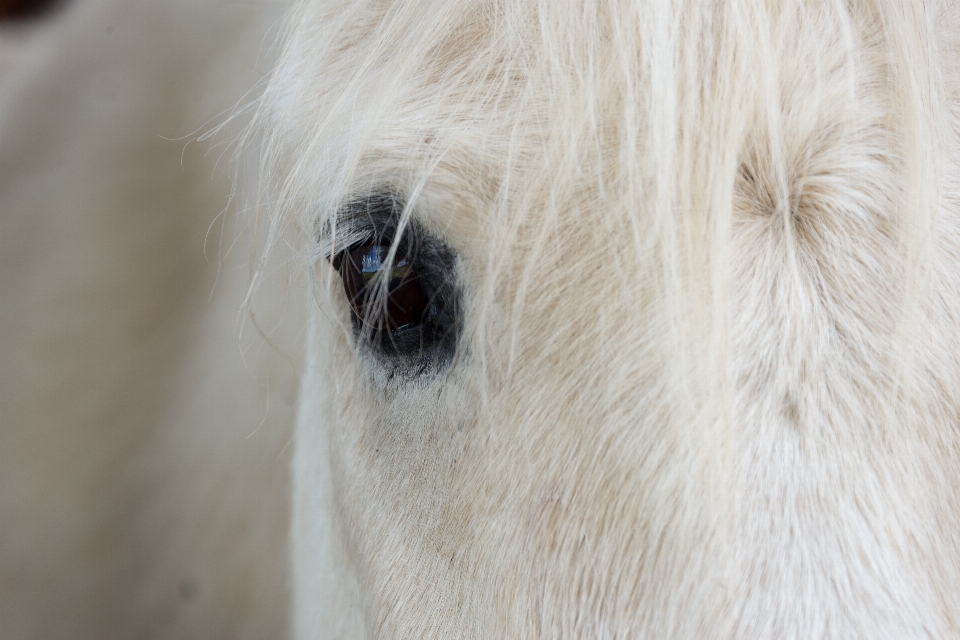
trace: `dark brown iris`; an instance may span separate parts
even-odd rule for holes
[[[428,301],[418,277],[403,251],[398,249],[392,262],[388,262],[390,245],[366,243],[351,248],[339,256],[338,266],[348,300],[364,331],[368,331],[375,336],[415,327],[421,323],[426,312]]]

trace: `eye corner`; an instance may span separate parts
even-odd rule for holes
[[[350,249],[344,249],[337,251],[323,252],[323,257],[336,271],[340,272],[342,266],[344,254]]]

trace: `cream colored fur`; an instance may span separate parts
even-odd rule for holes
[[[300,1],[261,115],[268,134],[264,173],[276,237],[288,231],[316,279],[294,460],[294,627],[298,638],[885,638],[960,637],[960,147],[960,13],[955,2],[694,0],[320,2]],[[439,377],[389,383],[353,345],[344,293],[322,254],[338,245],[336,215],[343,203],[388,187],[407,198],[405,213],[455,248],[464,300],[463,335],[453,366]]]

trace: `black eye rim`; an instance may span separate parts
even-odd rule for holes
[[[343,280],[344,262],[351,252],[365,246],[396,247],[396,256],[407,260],[413,280],[423,290],[423,312],[417,323],[392,327],[389,331],[374,331],[359,316],[345,284],[344,291],[348,301],[355,343],[362,360],[372,356],[393,377],[413,378],[445,369],[451,362],[460,340],[461,326],[461,291],[457,282],[458,256],[446,242],[426,229],[415,217],[409,220],[398,234],[400,216],[404,208],[403,199],[392,192],[378,192],[348,203],[338,218],[339,228],[345,229],[350,236],[361,239],[328,255],[327,259]]]

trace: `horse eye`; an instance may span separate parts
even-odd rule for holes
[[[366,370],[375,375],[386,373],[384,380],[413,380],[440,374],[453,360],[459,339],[461,325],[461,293],[457,283],[457,255],[443,239],[432,234],[412,219],[404,230],[398,229],[397,221],[404,207],[399,197],[386,190],[346,203],[342,215],[368,234],[365,239],[330,256],[330,262],[339,273],[351,311],[354,344],[358,357],[372,367]]]
[[[369,242],[352,247],[337,256],[334,266],[339,270],[345,291],[356,319],[364,332],[381,342],[386,338],[392,339],[412,331],[418,331],[427,311],[429,303],[418,276],[404,252],[398,249],[391,264],[388,260],[390,245]]]

